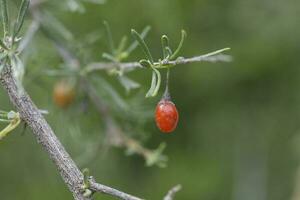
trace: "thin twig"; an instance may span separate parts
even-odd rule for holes
[[[205,54],[207,55],[203,55],[190,58],[180,58],[176,60],[172,61],[168,61],[160,63],[157,62],[153,64],[159,66],[160,64],[167,65],[176,66],[174,65],[187,64],[197,62],[229,62],[233,61],[231,56],[222,54],[210,56],[209,54]],[[105,62],[96,62],[88,65],[84,70],[85,73],[90,73],[94,71],[103,70],[107,70],[117,68],[125,72],[128,72],[133,70],[137,68],[145,68],[138,62],[125,62],[121,63]]]
[[[186,58],[180,58],[174,61],[167,62],[166,64],[172,65],[176,65],[187,64],[195,62],[230,62],[232,61],[232,57],[228,55],[220,54],[219,55],[209,56],[205,55],[199,56],[194,57],[185,59]]]
[[[164,198],[163,200],[173,200],[175,196],[176,193],[182,189],[182,186],[181,185],[177,185],[175,186],[170,190],[169,190],[167,194]]]
[[[95,192],[98,192],[108,194],[119,198],[125,200],[143,200],[143,199],[127,194],[120,191],[106,186],[95,182],[95,181],[92,180],[90,183],[90,189]]]

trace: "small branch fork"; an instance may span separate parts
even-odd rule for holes
[[[90,200],[90,197],[84,197],[82,189],[83,181],[83,175],[74,162],[54,133],[50,126],[42,115],[26,92],[27,91],[23,91],[20,95],[16,81],[13,76],[11,72],[11,66],[5,66],[5,68],[0,75],[0,80],[1,84],[7,93],[12,103],[16,108],[20,114],[21,119],[30,127],[37,140],[42,146],[45,151],[49,154],[50,158],[54,163],[67,186],[72,193],[75,200]],[[91,190],[96,192],[100,192],[106,194],[125,200],[141,200],[141,199],[112,188],[95,182],[96,181],[91,181]]]

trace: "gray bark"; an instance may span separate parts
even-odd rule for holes
[[[83,175],[74,162],[54,133],[50,126],[24,89],[21,93],[15,78],[12,76],[11,66],[5,66],[0,76],[0,83],[7,93],[9,97],[11,102],[15,107],[19,113],[22,120],[29,126],[32,131],[38,142],[47,153],[56,166],[60,174],[64,181],[67,185],[69,189],[72,193],[75,200],[88,200],[91,198],[84,197],[82,191],[83,179]],[[91,190],[96,192],[100,192],[106,194],[114,196],[120,199],[127,200],[141,200],[138,198],[130,195],[120,191],[98,183],[91,181]]]
[[[43,149],[47,152],[50,158],[54,163],[63,179],[66,184],[76,200],[86,200],[81,193],[81,188],[83,176],[81,172],[76,165],[64,148],[45,119],[34,104],[28,94],[24,90],[20,93],[17,87],[16,80],[13,78],[10,66],[6,66],[0,78],[1,84],[6,91],[9,97],[11,102],[15,107],[20,114],[21,119],[29,126],[37,140],[41,144]]]

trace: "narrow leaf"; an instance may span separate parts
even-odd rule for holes
[[[166,47],[166,49],[165,49],[168,55],[171,56],[173,54],[171,48],[170,47]]]
[[[0,38],[0,46],[4,49],[8,50],[7,46],[6,46],[2,40]]]
[[[73,39],[73,36],[71,32],[65,27],[63,23],[56,18],[51,12],[47,12],[46,9],[43,13],[41,21],[45,22],[41,24],[42,32],[43,30],[45,34],[56,42],[60,44],[65,45],[66,41],[69,41]]]
[[[161,75],[159,71],[157,69],[153,68],[153,69],[155,72],[157,76],[157,83],[155,88],[152,94],[152,97],[155,97],[157,94],[160,88],[161,82]]]
[[[2,140],[5,136],[12,131],[20,124],[21,120],[19,116],[19,114],[17,114],[17,116],[12,120],[11,121],[9,125],[4,128],[4,129],[0,131],[0,140]]]
[[[117,54],[121,54],[125,48],[126,44],[127,44],[128,38],[125,36],[123,36],[121,40],[117,49]]]
[[[103,58],[113,62],[116,62],[116,60],[114,56],[110,54],[106,53],[103,53],[102,56]]]
[[[102,96],[112,104],[116,106],[111,106],[115,109],[127,112],[129,107],[128,105],[124,98],[118,93],[112,85],[103,78],[99,76],[93,76],[92,78],[91,76],[91,80],[94,84],[96,88],[97,86],[97,91],[98,91],[100,96]]]
[[[145,42],[139,33],[138,33],[133,29],[132,28],[131,32],[133,36],[137,41],[141,47],[144,53],[151,63],[152,65],[154,62],[153,58],[150,52],[148,47],[147,46]]]
[[[225,51],[227,51],[231,49],[229,48],[224,48],[219,50],[203,55],[201,56],[204,58],[205,58],[219,54]]]
[[[129,90],[135,89],[140,87],[140,84],[125,76],[119,76],[119,80],[121,84],[125,89],[128,94],[131,91]]]
[[[8,14],[7,1],[5,0],[0,0],[1,14],[3,27],[4,31],[4,35],[6,36],[9,32],[9,18]]]
[[[85,168],[82,172],[84,176],[84,180],[82,181],[84,181],[84,185],[86,188],[86,189],[90,187],[90,183],[89,180],[90,176],[90,172],[89,169]]]
[[[170,57],[169,52],[167,49],[169,48],[169,38],[165,35],[164,34],[161,38],[161,41],[163,53],[163,58],[166,59],[169,55]]]
[[[131,44],[127,50],[128,54],[132,52],[134,50],[135,50],[139,43],[135,40],[133,40],[135,41]],[[144,40],[145,38],[151,29],[151,28],[150,26],[146,26],[143,30],[141,34],[141,36]]]
[[[16,36],[18,35],[23,25],[26,13],[28,9],[30,2],[30,0],[22,0],[22,1],[19,11],[16,24],[15,27],[14,34],[12,35]]]
[[[104,24],[107,37],[110,50],[113,55],[115,55],[116,52],[115,47],[112,36],[111,30],[109,25],[107,21],[104,21],[103,24]]]
[[[143,59],[138,62],[144,67],[147,68],[151,67],[151,63],[147,60]]]
[[[0,122],[3,123],[11,123],[11,120],[1,119],[0,118]]]
[[[158,148],[150,153],[146,158],[146,166],[151,167],[149,166],[157,165],[159,167],[163,168],[167,166],[167,164],[166,164],[168,159],[167,156],[163,155],[163,152],[166,146],[166,144],[165,143],[161,143]]]
[[[152,77],[151,86],[146,95],[146,98],[150,97],[150,95],[151,97],[155,89],[157,81],[157,76],[155,71],[153,69],[152,73]]]
[[[181,32],[181,40],[177,48],[173,54],[170,58],[171,60],[176,58],[178,55],[182,47],[187,34],[186,33],[183,29]]]

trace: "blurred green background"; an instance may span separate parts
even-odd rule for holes
[[[148,110],[145,119],[132,136],[141,140],[145,147],[154,149],[162,142],[168,144],[165,153],[169,157],[168,168],[146,167],[143,159],[139,156],[126,156],[123,149],[109,148],[106,153],[98,152],[95,157],[80,167],[89,167],[93,176],[100,182],[146,199],[157,200],[162,198],[168,189],[179,183],[184,186],[175,199],[196,200],[291,200],[295,190],[295,180],[298,167],[300,137],[300,66],[300,38],[299,15],[300,1],[290,0],[170,0],[109,0],[103,5],[84,3],[86,13],[70,12],[49,5],[49,9],[73,33],[75,40],[84,44],[84,38],[91,33],[100,36],[100,39],[80,49],[87,52],[93,61],[100,61],[102,53],[108,49],[103,32],[102,20],[107,20],[110,24],[115,40],[119,41],[123,35],[130,35],[130,28],[140,30],[147,25],[151,25],[152,29],[146,40],[156,58],[161,55],[160,38],[161,34],[168,34],[174,47],[180,41],[180,29],[186,29],[188,36],[181,55],[185,57],[199,55],[225,47],[231,47],[232,51],[226,52],[234,57],[234,61],[230,63],[198,63],[175,67],[171,72],[171,94],[181,115],[177,130],[168,136],[157,131],[152,115],[160,95],[153,99],[142,98],[149,86],[151,78],[151,71],[139,70],[129,73],[130,78],[140,83],[141,88],[127,94],[114,77],[103,74],[129,104],[132,110],[137,105]],[[27,74],[24,85],[39,108],[50,110],[47,119],[74,159],[78,161],[96,141],[104,138],[103,123],[90,104],[86,113],[81,113],[82,98],[78,97],[71,107],[65,110],[56,107],[52,101],[52,86],[59,79],[42,74],[43,70],[57,68],[62,62],[54,48],[41,33],[37,33],[32,46],[28,47]],[[21,127],[0,143],[0,199],[8,200],[73,199],[46,153],[42,150],[28,129],[23,136]],[[2,89],[0,89],[0,109],[5,110],[13,109]],[[137,61],[144,56],[138,48],[128,60]],[[114,198],[98,194],[95,199],[112,199]],[[126,115],[119,114],[117,119],[126,121]],[[65,1],[53,1],[59,7]],[[134,97],[138,99],[136,104],[131,101]],[[30,25],[30,17],[25,24]],[[299,196],[292,200],[300,200]]]

